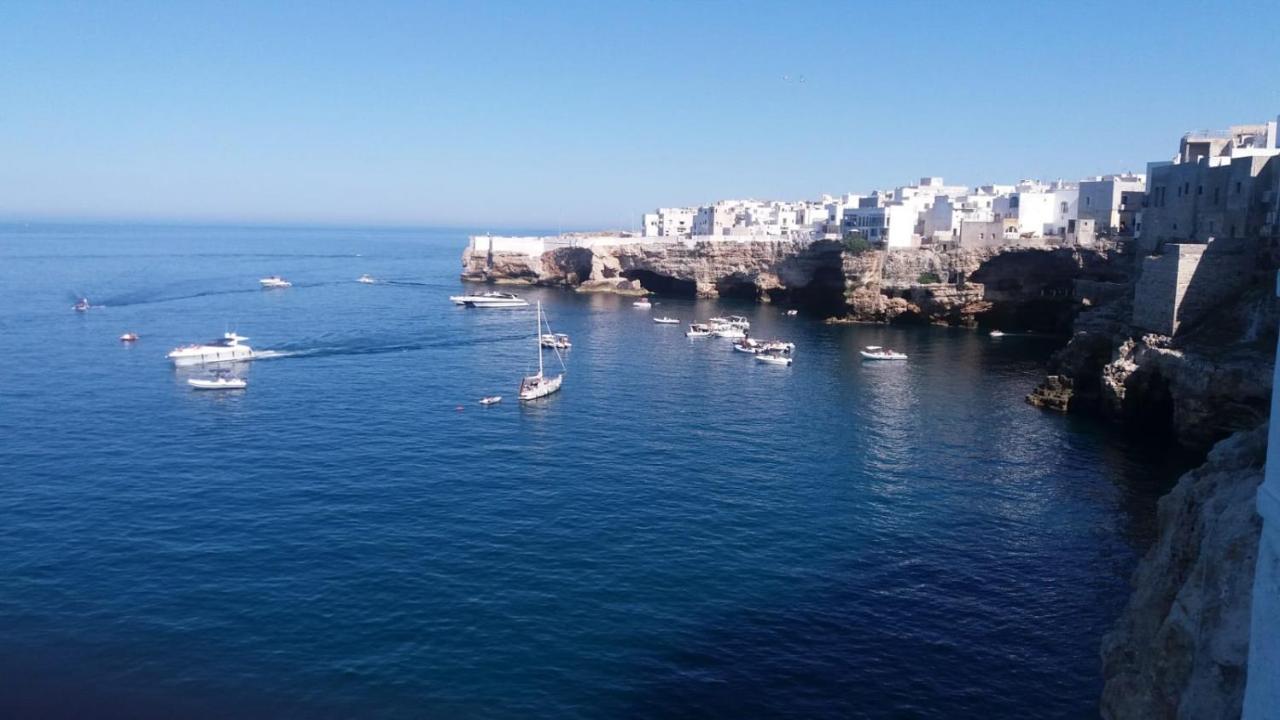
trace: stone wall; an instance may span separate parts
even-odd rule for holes
[[[1239,240],[1223,239],[1207,244],[1165,244],[1161,254],[1143,258],[1139,277],[1135,289],[1132,324],[1139,329],[1173,337],[1184,324],[1199,322],[1210,316],[1221,303],[1238,293],[1252,271],[1255,259],[1254,244]]]

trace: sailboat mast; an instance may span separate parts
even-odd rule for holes
[[[539,370],[538,376],[541,378],[543,375],[543,350],[541,340],[541,304],[539,299],[537,306],[535,340],[538,346]]]

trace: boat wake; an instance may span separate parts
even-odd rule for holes
[[[526,338],[522,335],[506,335],[462,340],[452,339],[410,340],[384,343],[372,342],[367,339],[358,339],[325,345],[309,344],[303,347],[289,345],[276,349],[256,350],[253,355],[253,360],[270,360],[290,358],[316,358],[375,355],[445,348],[462,348],[516,341]]]
[[[259,293],[263,292],[262,287],[256,286],[250,287],[223,289],[215,289],[199,292],[179,294],[166,294],[162,291],[141,291],[108,297],[99,302],[95,302],[94,307],[124,307],[165,303],[228,295]],[[339,284],[333,281],[307,283],[294,283],[293,288],[308,288]]]

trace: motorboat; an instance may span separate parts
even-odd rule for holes
[[[455,304],[460,304],[470,308],[501,308],[526,307],[529,303],[515,294],[498,292],[489,292],[478,295],[458,296],[459,299],[454,299]]]
[[[488,406],[489,405],[493,405],[498,403],[502,401],[502,396],[496,395],[494,396],[488,396],[483,398],[479,400],[479,404]]]
[[[241,390],[247,388],[247,381],[241,378],[235,377],[224,371],[207,378],[191,378],[186,381],[193,388],[199,390]]]
[[[275,274],[259,280],[260,286],[264,289],[280,289],[292,287],[292,283]]]
[[[790,356],[774,352],[760,352],[755,355],[756,360],[764,363],[790,366],[794,361]]]
[[[73,309],[77,312],[87,312],[91,307],[91,306],[87,298],[81,298],[73,305]]]
[[[128,332],[122,335],[118,338],[122,342],[133,342],[138,341],[139,337],[136,333]]]
[[[665,316],[653,318],[653,322],[657,324],[670,325],[679,325],[679,319]]]
[[[759,345],[761,352],[774,352],[786,354],[790,354],[795,351],[795,347],[794,343],[776,340],[764,342]]]
[[[227,331],[222,338],[201,344],[191,344],[176,348],[165,356],[173,362],[175,366],[185,366],[249,360],[253,357],[252,347],[241,343],[249,338]]]
[[[725,325],[739,328],[743,330],[749,330],[751,325],[748,319],[742,316],[734,315],[724,317],[713,317],[708,321],[713,325]]]
[[[904,361],[909,358],[906,354],[876,345],[871,345],[864,348],[859,354],[865,359],[872,360],[885,360]]]
[[[1005,333],[997,329],[990,331],[989,336],[995,338],[997,338],[1005,336]]]
[[[540,342],[542,347],[557,349],[570,349],[572,345],[570,338],[567,334],[559,334],[545,333],[540,336]]]
[[[762,351],[762,344],[751,338],[747,337],[743,337],[732,344],[734,350],[746,353],[755,354]]]
[[[686,336],[692,338],[709,337],[712,332],[711,328],[709,325],[702,323],[691,323],[687,332],[686,331]]]
[[[522,378],[519,388],[518,396],[521,401],[530,401],[545,397],[558,391],[561,387],[564,377],[563,371],[560,375],[548,377],[544,372],[542,334],[542,316],[540,301],[537,306],[537,324],[535,336],[539,339],[537,343],[538,357],[538,374]],[[555,350],[558,358],[559,353]]]
[[[648,298],[642,298],[632,303],[634,307],[642,309],[650,309],[652,306],[652,304]]]
[[[375,278],[368,274],[362,274],[356,281],[363,284],[374,284],[377,282]]]
[[[739,339],[747,337],[745,330],[737,326],[721,324],[712,325],[711,334],[716,337],[731,339]]]
[[[798,315],[798,310],[794,309],[790,309],[785,312],[785,315],[789,317],[793,317]]]

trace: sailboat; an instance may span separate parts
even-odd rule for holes
[[[523,377],[519,389],[518,396],[521,401],[535,400],[557,392],[560,388],[564,377],[563,373],[549,378],[544,374],[543,351],[543,345],[541,341],[543,324],[540,300],[537,306],[537,324],[534,337],[538,350],[538,357],[539,369],[536,375]],[[556,349],[557,358],[560,354]],[[546,330],[550,331],[549,325]]]

